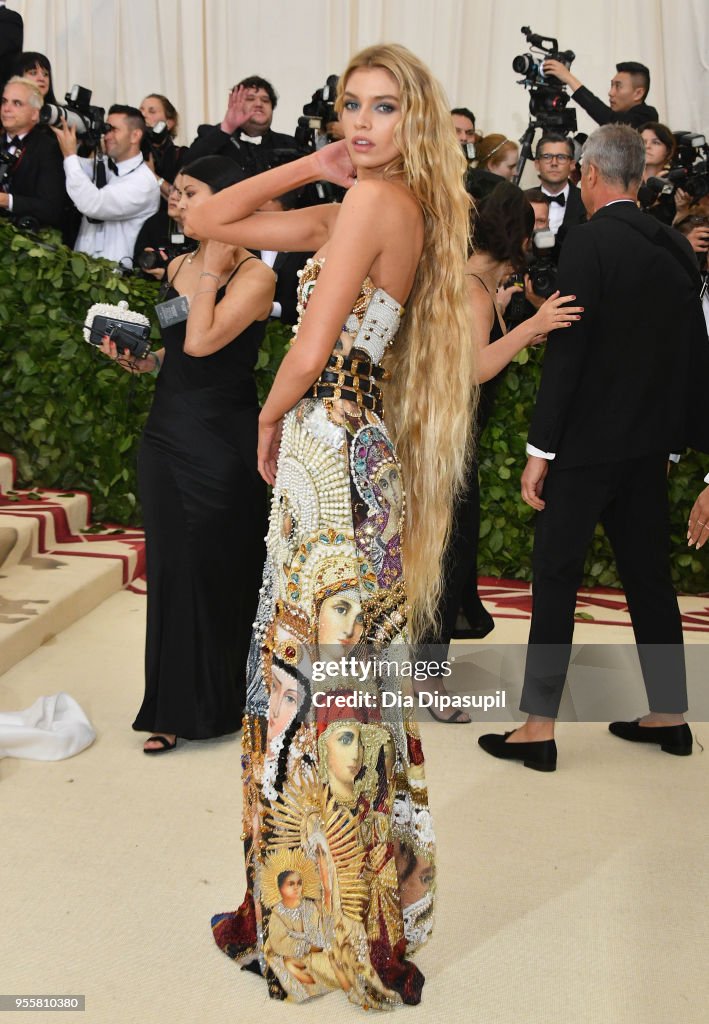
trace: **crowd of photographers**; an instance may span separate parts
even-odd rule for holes
[[[55,96],[50,62],[42,53],[23,51],[2,66],[7,78],[2,90],[2,135],[0,143],[0,211],[25,230],[58,227],[67,246],[115,262],[124,270],[162,277],[169,259],[191,247],[181,232],[179,205],[181,170],[199,157],[218,154],[230,158],[246,177],[340,136],[333,100],[337,80],[333,75],[305,107],[293,136],[273,131],[271,126],[278,95],[269,81],[254,75],[243,79],[230,92],[224,116],[218,125],[200,125],[190,146],[177,146],[178,112],[165,95],[150,94],[137,106],[115,103],[107,112],[91,104],[91,91],[75,85],[61,106]],[[518,322],[531,314],[555,288],[555,264],[569,228],[586,218],[577,184],[582,137],[575,134],[575,112],[567,103],[579,104],[597,123],[625,123],[639,130],[645,143],[647,164],[639,201],[644,210],[685,234],[696,253],[705,281],[709,231],[709,175],[705,137],[689,132],[674,132],[659,121],[658,111],[647,103],[651,73],[642,63],[620,62],[612,79],[606,105],[569,70],[575,54],[559,50],[556,42],[524,30],[531,51],[512,62],[530,93],[530,124],[520,143],[499,132],[480,133],[472,110],[464,106],[452,109],[452,123],[469,164],[468,187],[473,197],[484,198],[501,179],[519,183],[527,159],[533,159],[537,182],[525,193],[535,212],[535,234],[528,254],[529,271],[510,280],[500,295],[509,323]],[[308,254],[286,259],[285,254],[265,253],[261,255],[280,275],[274,315],[294,321],[296,272]],[[284,207],[339,200],[332,186],[311,186],[301,194],[281,198]]]

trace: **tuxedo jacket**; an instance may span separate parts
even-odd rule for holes
[[[279,318],[283,323],[294,325],[297,321],[298,317],[297,305],[298,271],[303,268],[308,258],[313,256],[313,252],[278,252],[273,265],[273,270],[277,277],[274,298],[274,302],[279,302],[281,306],[281,314]]]
[[[223,155],[233,160],[248,174],[254,174],[269,167],[268,155],[277,149],[287,149],[294,150],[296,146],[295,139],[291,136],[269,130],[263,135],[260,145],[239,140],[240,131],[230,135],[222,131],[219,125],[205,125],[199,125],[197,136],[183,157],[181,166],[185,166],[194,159],[209,155]]]
[[[23,140],[21,153],[10,172],[8,191],[12,196],[12,217],[32,216],[36,218],[42,226],[65,227],[70,203],[66,190],[62,156],[57,140],[48,128],[40,125],[33,128]]]
[[[540,386],[528,436],[529,444],[554,455],[557,467],[602,464],[659,453],[681,452],[687,445],[709,451],[709,414],[706,407],[706,382],[709,377],[709,343],[699,295],[700,279],[695,256],[684,236],[640,212],[633,202],[621,202],[601,208],[587,223],[571,229],[559,258],[559,286],[562,295],[571,293],[585,310],[580,321],[552,333],[547,344]]]
[[[14,65],[23,48],[23,19],[19,13],[1,6],[0,11],[0,87],[2,87],[13,72]]]
[[[561,246],[570,228],[585,222],[587,218],[586,211],[581,198],[580,188],[569,182],[569,192],[564,209],[564,217],[558,229],[556,237],[557,245]]]

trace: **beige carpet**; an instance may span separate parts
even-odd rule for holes
[[[707,867],[708,757],[696,746],[692,758],[676,758],[620,742],[600,724],[567,724],[559,727],[560,769],[547,776],[487,758],[475,745],[484,725],[450,727],[429,722],[422,725],[438,839],[439,908],[434,938],[416,960],[428,978],[421,1007],[397,1009],[397,1020],[493,1024],[706,1024],[709,1001],[709,927]],[[74,759],[50,764],[11,759],[0,761],[2,918],[0,945],[0,991],[10,994],[86,994],[85,1013],[31,1013],[23,1020],[122,1024],[137,1021],[204,1022],[357,1021],[363,1014],[337,992],[305,1007],[270,1002],[261,979],[239,971],[212,943],[208,918],[241,902],[244,886],[240,836],[239,746],[236,739],[187,744],[167,756],[150,760],[140,752],[141,738],[129,728],[142,694],[143,596],[122,591],[0,678],[0,710],[24,709],[39,696],[65,690],[80,701],[99,733],[95,745]],[[696,726],[698,739],[709,742],[709,725]],[[498,629],[496,641],[522,640]]]

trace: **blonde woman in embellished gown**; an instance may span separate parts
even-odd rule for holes
[[[365,1009],[420,1002],[424,978],[407,956],[428,939],[433,920],[435,877],[434,839],[418,728],[399,706],[383,707],[382,690],[398,690],[396,673],[408,655],[408,646],[430,623],[440,588],[440,563],[453,501],[465,472],[475,374],[463,279],[469,206],[462,184],[464,165],[443,93],[424,65],[404,47],[382,44],[356,56],[341,79],[337,103],[345,138],[309,156],[241,183],[200,206],[189,219],[189,233],[255,248],[316,252],[301,274],[297,333],[259,418],[259,472],[273,489],[265,571],[250,655],[247,707],[243,732],[243,832],[248,893],[237,911],[213,918],[213,933],[220,948],[244,967],[262,975],[273,998],[303,1001],[337,988]],[[349,189],[343,203],[284,213],[255,213],[270,198],[322,178]],[[344,667],[351,658],[371,669],[364,683]]]

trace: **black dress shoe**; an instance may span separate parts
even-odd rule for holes
[[[511,735],[511,730],[502,736],[498,734],[486,734],[479,737],[478,743],[488,754],[501,759],[523,761],[524,766],[538,771],[551,772],[556,770],[557,756],[557,749],[555,740],[550,740],[521,743],[505,743],[506,739]]]
[[[482,610],[474,620],[469,619],[467,627],[457,628],[451,634],[452,639],[461,640],[467,640],[480,639],[488,635],[495,627],[495,623],[493,617],[483,607]]]
[[[632,722],[613,722],[609,724],[609,731],[620,738],[634,742],[653,743],[660,745],[662,751],[679,756],[686,756],[691,755],[693,742],[690,727],[686,723],[681,725],[651,727],[647,726],[640,726],[639,719]]]

